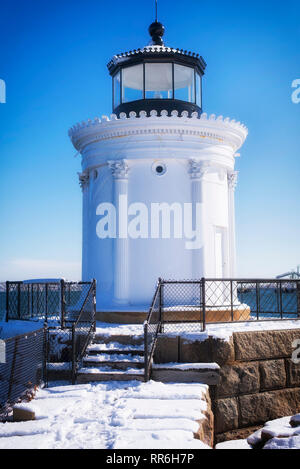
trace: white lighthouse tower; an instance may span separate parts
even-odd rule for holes
[[[248,135],[245,126],[230,119],[202,113],[202,79],[206,65],[202,57],[191,52],[167,47],[163,42],[164,26],[156,21],[148,28],[152,39],[150,46],[114,56],[107,66],[112,77],[113,114],[73,126],[69,133],[72,143],[82,156],[82,171],[79,176],[83,194],[83,227],[82,280],[97,279],[97,310],[109,312],[123,312],[146,311],[149,307],[158,277],[173,279],[227,278],[235,276],[236,258],[234,192],[237,180],[234,158]]]

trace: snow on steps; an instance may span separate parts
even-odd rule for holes
[[[144,381],[144,370],[142,369],[131,368],[123,369],[114,369],[109,366],[95,368],[91,367],[86,367],[79,369],[77,376],[77,383],[84,383],[100,381],[131,381],[133,380]]]

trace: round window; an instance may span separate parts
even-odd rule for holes
[[[164,174],[165,174],[166,170],[166,165],[160,162],[158,164],[157,162],[153,164],[152,168],[155,173],[155,174],[160,176]]]

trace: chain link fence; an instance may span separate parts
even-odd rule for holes
[[[0,365],[0,420],[5,421],[14,404],[20,400],[30,400],[34,394],[36,387],[40,385],[44,380],[45,370],[44,364],[45,328],[43,328],[33,332],[1,340],[2,351]]]
[[[145,381],[149,380],[152,360],[157,338],[159,333],[165,333],[200,332],[205,330],[207,324],[253,321],[281,320],[288,319],[295,320],[300,319],[300,280],[268,280],[256,279],[252,280],[236,279],[203,279],[196,281],[168,281],[159,279],[147,320],[144,325],[145,361]]]
[[[6,304],[6,320],[43,320],[49,323],[59,324],[63,327],[71,327],[72,323],[76,321],[92,282],[67,282],[63,280],[42,282],[35,281],[13,282],[6,282],[6,296],[5,300]]]

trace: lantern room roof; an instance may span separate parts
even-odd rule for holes
[[[166,59],[172,59],[182,63],[188,64],[197,68],[203,76],[206,67],[206,63],[202,56],[186,50],[164,46],[154,45],[150,45],[140,49],[134,49],[130,51],[115,55],[107,65],[110,74],[113,75],[118,69],[120,67],[141,62],[148,59],[160,60],[164,61]]]

